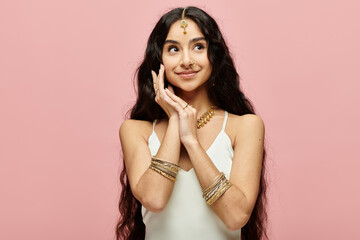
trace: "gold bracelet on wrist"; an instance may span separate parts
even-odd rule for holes
[[[232,185],[227,178],[226,178],[224,173],[222,171],[215,179],[212,184],[210,184],[207,188],[203,189],[203,197],[208,205],[211,205],[225,193]]]
[[[155,165],[160,166],[169,170],[173,172],[178,173],[179,170],[175,167],[174,166],[170,166],[165,164],[165,165],[156,161],[152,161],[151,163]]]
[[[208,193],[211,189],[221,181],[221,179],[224,175],[224,174],[222,171],[214,180],[207,188],[203,189],[203,196]]]
[[[180,166],[177,164],[161,159],[154,156],[153,155],[152,160],[160,163],[161,163],[165,165],[168,165],[173,167],[177,169],[180,169]]]
[[[151,166],[163,172],[164,172],[169,175],[173,177],[174,178],[176,178],[177,174],[174,172],[160,165],[159,167],[159,165],[155,165],[154,162],[151,162],[151,163],[150,167]]]
[[[208,200],[207,199],[207,204],[210,206],[224,194],[232,185],[227,179],[226,182],[212,197]]]
[[[150,165],[149,168],[160,174],[165,177],[175,182],[176,180],[177,179],[168,174]]]
[[[175,182],[177,174],[180,168],[180,166],[174,163],[163,160],[153,156],[149,168],[166,177],[171,180]]]

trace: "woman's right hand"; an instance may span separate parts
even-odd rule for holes
[[[153,70],[151,72],[153,80],[153,85],[155,93],[155,102],[160,105],[163,110],[165,111],[168,116],[168,118],[174,117],[178,118],[178,114],[174,107],[168,104],[165,100],[166,98],[170,99],[165,92],[164,85],[164,75],[165,69],[163,65],[161,63],[159,72],[158,76]],[[173,88],[169,85],[168,88],[170,92],[174,93],[174,92]]]

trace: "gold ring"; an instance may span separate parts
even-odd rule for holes
[[[183,109],[183,110],[187,107],[188,107],[189,104],[187,102],[187,104]]]

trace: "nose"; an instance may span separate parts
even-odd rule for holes
[[[190,55],[188,51],[183,51],[182,58],[180,63],[181,67],[188,68],[190,68],[191,63],[191,59]]]

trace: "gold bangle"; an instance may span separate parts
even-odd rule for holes
[[[177,179],[168,174],[158,169],[153,167],[153,166],[150,165],[149,168],[162,175],[163,176],[164,176],[169,179],[175,182],[176,180]]]
[[[151,169],[162,175],[175,182],[177,174],[180,168],[177,164],[160,159],[154,156],[153,156],[151,160],[151,163],[149,167]]]
[[[204,197],[206,201],[210,199],[217,191],[219,191],[226,182],[226,178],[224,175],[220,182],[213,187],[209,192],[202,196]]]
[[[214,194],[212,198],[207,201],[207,204],[210,206],[224,194],[226,190],[227,190],[232,186],[229,184],[227,184],[223,186],[222,189],[220,189],[215,195]]]
[[[177,174],[177,173],[165,168],[162,166],[155,165],[152,161],[151,166],[173,177],[174,178],[176,178]]]
[[[178,164],[177,166],[176,164],[166,161],[162,160],[156,157],[152,157],[151,164],[153,167],[158,169],[170,175],[174,178],[176,178],[177,174],[179,170]]]
[[[228,180],[227,181],[221,188],[221,189],[214,194],[207,202],[208,205],[210,206],[224,194],[232,185]]]
[[[172,166],[165,165],[156,161],[152,160],[152,161],[151,163],[155,165],[160,166],[169,170],[177,174],[179,170],[176,168]]]
[[[215,179],[207,188],[203,189],[203,197],[217,185],[222,179],[225,175],[222,171]]]
[[[180,168],[180,166],[179,165],[172,162],[166,161],[158,158],[154,156],[152,158],[153,162],[154,161],[162,164],[165,165],[171,166],[179,170]]]

